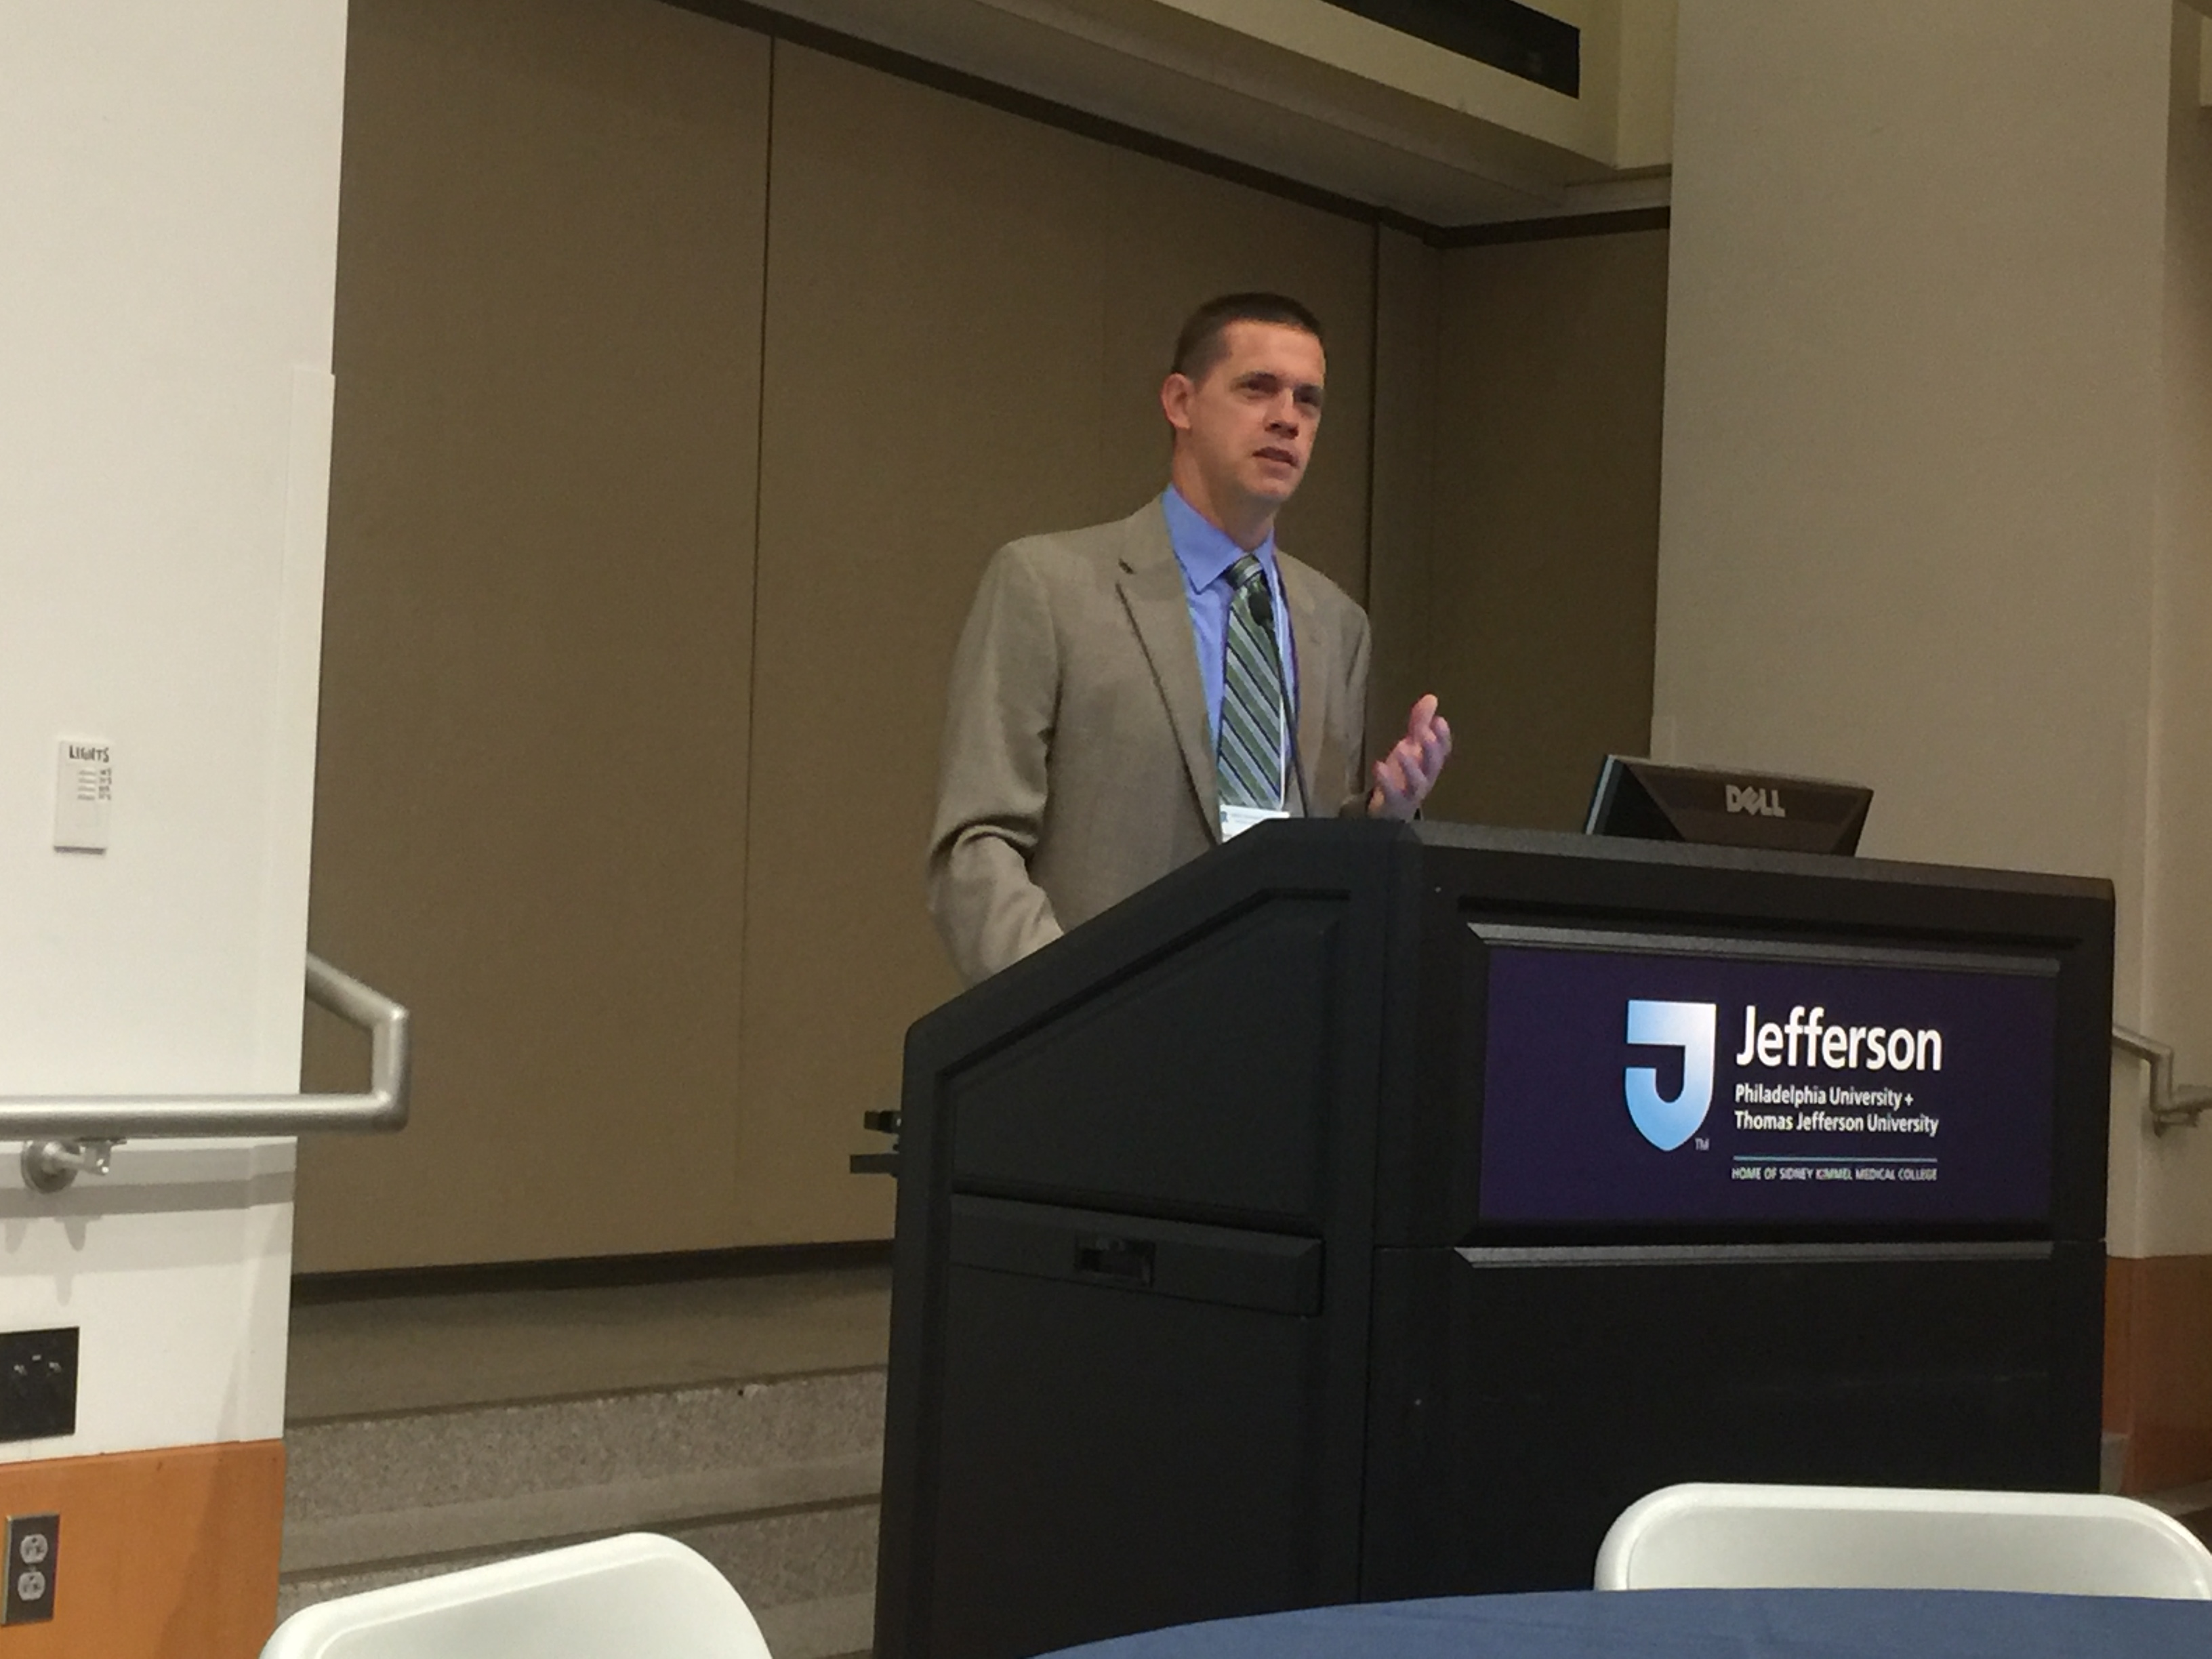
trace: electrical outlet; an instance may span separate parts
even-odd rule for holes
[[[79,1328],[60,1328],[0,1334],[0,1443],[67,1437],[76,1432]]]
[[[0,1626],[49,1621],[53,1618],[58,1560],[59,1515],[51,1513],[8,1517],[4,1596],[0,1596]]]

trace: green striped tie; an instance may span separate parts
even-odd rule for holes
[[[1224,689],[1218,744],[1218,781],[1220,801],[1225,805],[1273,810],[1283,807],[1284,697],[1278,649],[1264,569],[1256,556],[1246,554],[1230,571],[1233,588],[1225,631]]]

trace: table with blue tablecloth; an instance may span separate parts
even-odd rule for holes
[[[1064,1659],[2212,1659],[2212,1602],[1934,1590],[1801,1589],[1725,1590],[1695,1589],[1509,1595],[1343,1606],[1185,1626],[1066,1650]]]

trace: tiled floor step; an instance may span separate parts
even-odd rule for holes
[[[873,1498],[879,1485],[884,1380],[880,1370],[325,1421],[289,1431],[285,1565],[287,1571],[408,1559],[610,1528]]]
[[[779,1659],[817,1659],[866,1652],[871,1638],[888,1293],[879,1268],[681,1284],[401,1297],[298,1309],[295,1322],[282,1608],[627,1529],[653,1530],[684,1540],[716,1565],[747,1599]]]

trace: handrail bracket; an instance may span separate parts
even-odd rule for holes
[[[42,1194],[58,1194],[72,1184],[79,1173],[103,1175],[109,1173],[112,1153],[120,1139],[86,1138],[82,1139],[33,1140],[25,1144],[21,1155],[21,1169],[26,1186]]]

